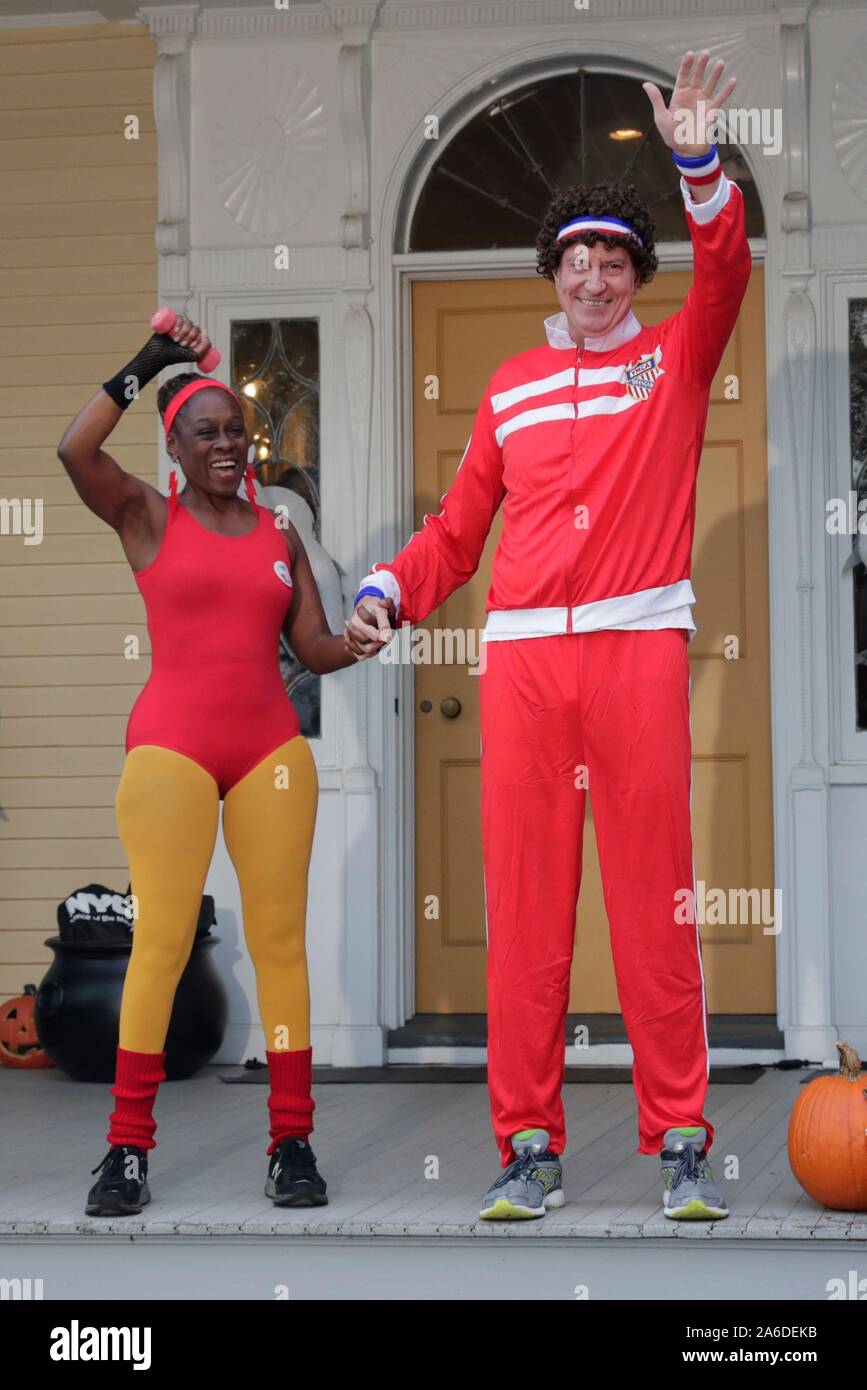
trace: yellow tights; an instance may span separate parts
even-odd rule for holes
[[[215,779],[195,761],[173,750],[154,745],[138,745],[128,752],[116,796],[117,823],[130,868],[131,891],[138,899],[131,954],[122,999],[119,1046],[134,1053],[160,1053],[165,1045],[176,989],[191,952],[206,878],[215,845],[219,810],[219,791]],[[310,1046],[309,994],[305,940],[308,871],[318,802],[318,780],[309,742],[300,734],[277,748],[228,791],[223,802],[223,836],[239,879],[245,937],[256,973],[258,1001],[267,1050],[306,1049]]]

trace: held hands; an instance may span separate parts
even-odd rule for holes
[[[392,637],[393,632],[391,623],[395,616],[395,607],[393,601],[380,599],[374,596],[366,595],[356,608],[351,618],[345,621],[344,644],[348,652],[358,661],[366,659],[376,654]]]
[[[691,50],[682,57],[668,109],[660,90],[651,82],[641,84],[653,106],[655,123],[666,145],[684,157],[704,154],[715,138],[713,131],[722,106],[736,86],[736,78],[729,78],[714,97],[714,91],[725,67],[723,60],[715,61],[706,80],[705,73],[710,55],[705,49],[697,56]],[[680,126],[680,138],[675,137]]]

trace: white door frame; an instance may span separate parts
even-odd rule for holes
[[[402,532],[398,547],[406,542],[414,528],[414,503],[412,469],[413,427],[412,394],[412,285],[416,281],[518,278],[535,277],[535,254],[529,249],[523,251],[422,253],[392,256],[394,302],[398,308],[397,345],[392,359],[396,414],[395,428],[401,443],[399,458],[404,459]],[[401,770],[393,789],[396,802],[387,796],[385,805],[394,805],[396,823],[405,828],[402,838],[403,888],[401,918],[397,931],[389,930],[387,936],[402,957],[402,965],[390,982],[393,992],[399,978],[402,988],[397,1022],[388,1026],[398,1026],[415,1012],[415,845],[414,710],[414,667],[395,665],[396,696],[402,714],[399,733],[387,761]],[[692,271],[693,257],[691,241],[656,244],[659,271]],[[765,266],[768,246],[764,238],[749,238],[754,266]],[[550,313],[558,311],[553,288]],[[383,1000],[390,1001],[387,988]],[[388,816],[385,833],[388,839]]]
[[[798,428],[783,385],[792,366],[786,314],[812,273],[792,264],[792,240],[782,229],[778,209],[782,189],[779,169],[758,150],[742,148],[765,212],[766,238],[750,242],[755,262],[765,265],[765,292],[772,760],[775,885],[784,891],[785,927],[776,944],[777,1019],[786,1039],[785,1055],[826,1059],[834,1054],[830,958],[830,909],[824,897],[828,857],[826,772],[802,751],[802,730],[809,652],[794,652],[787,636],[798,622],[798,548],[792,544],[791,442]],[[416,140],[408,140],[387,176],[378,212],[380,326],[377,334],[379,477],[379,496],[371,489],[368,531],[382,538],[379,558],[389,558],[405,544],[413,528],[411,449],[411,328],[408,309],[412,279],[533,274],[533,251],[395,255],[395,231],[410,199],[416,199],[433,154],[420,159]],[[381,723],[369,732],[381,751],[383,772],[381,881],[382,933],[381,976],[382,1024],[396,1028],[414,1012],[414,833],[413,721],[406,716],[412,697],[412,672],[395,665],[375,674],[384,684],[372,692],[371,711],[381,710]],[[451,114],[460,111],[460,126],[498,94],[518,88],[539,73],[528,53],[519,67],[509,55],[500,56],[455,84],[438,105],[442,130],[452,132]],[[594,68],[659,81],[659,70],[634,48],[628,58],[600,38]],[[664,243],[656,248],[662,268],[692,268],[691,243]],[[533,46],[551,75],[552,39]],[[563,71],[574,68],[574,55],[563,54]],[[823,621],[816,594],[812,624]],[[394,718],[395,697],[404,717]]]

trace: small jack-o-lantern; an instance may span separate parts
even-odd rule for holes
[[[53,1062],[42,1048],[35,1028],[34,1011],[36,995],[36,985],[27,984],[22,996],[7,1001],[0,1006],[0,1064],[8,1067],[34,1069],[54,1066]]]

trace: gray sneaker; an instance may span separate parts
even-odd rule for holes
[[[562,1185],[562,1168],[560,1157],[548,1149],[549,1135],[545,1130],[524,1130],[512,1137],[512,1146],[517,1158],[501,1174],[483,1198],[480,1217],[489,1220],[527,1219],[544,1216],[547,1209],[562,1206],[565,1201]]]
[[[666,1130],[663,1141],[664,1145],[660,1155],[663,1180],[665,1184],[663,1203],[665,1217],[678,1220],[712,1220],[727,1217],[729,1212],[723,1193],[715,1181],[704,1147],[707,1136],[705,1127],[683,1127]]]

